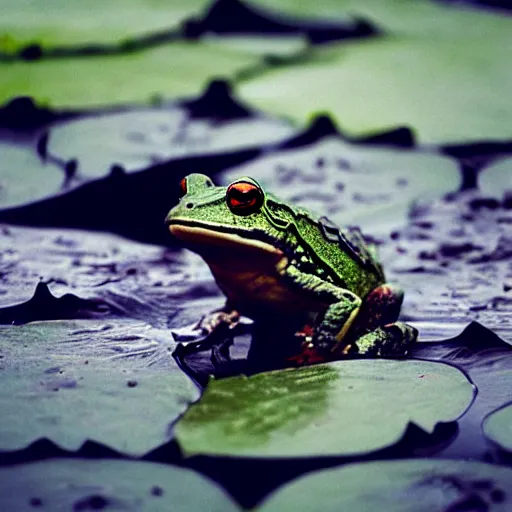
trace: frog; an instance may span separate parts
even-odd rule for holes
[[[369,242],[357,226],[339,227],[327,218],[313,213],[308,209],[283,200],[265,189],[253,178],[242,176],[226,186],[217,186],[209,176],[193,172],[180,181],[180,200],[167,214],[165,222],[171,234],[185,247],[200,255],[209,267],[218,286],[227,298],[225,306],[202,319],[202,324],[209,333],[222,324],[235,324],[242,315],[261,322],[277,316],[280,323],[294,325],[299,318],[303,326],[295,334],[300,341],[298,351],[288,359],[298,365],[318,363],[348,357],[400,357],[408,355],[418,336],[416,328],[398,320],[404,295],[399,287],[386,281],[375,243]]]

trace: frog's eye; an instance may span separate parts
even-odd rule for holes
[[[184,179],[181,179],[180,184],[179,182],[180,192],[181,196],[186,195],[187,191],[187,182],[186,178],[182,178]]]
[[[262,189],[254,183],[246,181],[238,181],[229,186],[226,193],[226,201],[228,206],[232,212],[241,215],[247,215],[260,209],[263,203],[264,197]]]

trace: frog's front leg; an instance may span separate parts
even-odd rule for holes
[[[338,287],[331,283],[313,275],[303,273],[293,265],[289,265],[281,270],[282,275],[286,276],[304,292],[309,293],[318,304],[326,303],[327,307],[322,319],[316,326],[311,340],[307,340],[303,347],[303,354],[298,356],[297,362],[318,362],[324,360],[331,359],[332,355],[343,341],[352,324],[357,316],[361,303],[361,299],[351,291]]]

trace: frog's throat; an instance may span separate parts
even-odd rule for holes
[[[170,233],[194,248],[202,247],[207,250],[216,248],[220,249],[244,252],[262,252],[280,259],[283,255],[283,251],[262,240],[254,238],[244,237],[236,233],[223,231],[217,226],[207,227],[198,226],[176,221],[169,224]]]

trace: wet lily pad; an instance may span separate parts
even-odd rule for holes
[[[136,110],[90,117],[59,124],[51,129],[48,145],[48,153],[62,162],[78,161],[78,177],[93,178],[105,176],[114,165],[120,165],[127,171],[140,170],[148,166],[173,159],[234,151],[278,142],[292,133],[292,125],[282,120],[260,116],[248,110],[241,104],[231,97],[229,85],[223,82],[213,82],[202,96],[159,108]]]
[[[482,426],[484,434],[489,441],[508,454],[512,454],[512,404],[509,404],[491,413],[485,418]]]
[[[179,444],[187,455],[200,454],[254,457],[258,458],[361,455],[398,443],[410,422],[431,434],[437,423],[455,421],[471,404],[474,394],[474,387],[461,372],[452,366],[424,361],[353,360],[258,374],[250,377],[243,376],[210,381],[200,401],[190,407],[176,425],[176,436]]]
[[[510,138],[512,133],[506,119],[512,114],[512,108],[507,95],[512,78],[510,68],[503,65],[508,59],[510,29],[491,32],[483,44],[480,38],[443,37],[435,39],[397,37],[385,39],[376,39],[318,51],[317,59],[301,65],[274,70],[240,84],[240,94],[244,99],[265,110],[285,115],[302,122],[318,111],[329,111],[339,120],[344,130],[352,134],[362,134],[401,124],[415,127],[420,142],[429,143]]]
[[[482,418],[510,401],[510,391],[512,387],[512,345],[507,343],[490,330],[473,321],[460,335],[454,338],[430,343],[420,343],[415,347],[413,355],[417,357],[447,362],[454,364],[466,371],[478,389],[478,393],[470,409],[459,421],[459,434],[452,444],[445,449],[443,455],[450,458],[461,457],[483,458],[488,450],[481,431]],[[438,323],[443,326],[445,322]]]
[[[120,317],[138,320],[162,330],[165,339],[170,338],[167,329],[194,323],[208,311],[220,307],[223,301],[207,267],[192,253],[138,243],[112,235],[79,231],[8,227],[0,230],[0,322],[26,322],[43,319],[92,318],[100,319],[107,323],[114,319],[119,322]]]
[[[346,13],[352,15],[356,14],[373,21],[387,33],[403,34],[433,38],[440,37],[451,37],[455,35],[468,36],[486,36],[494,30],[501,30],[505,35],[509,28],[509,20],[499,13],[490,11],[482,12],[477,12],[470,9],[458,9],[428,0],[416,0],[412,2],[404,2],[400,0],[388,0],[384,2],[377,0],[323,0],[319,2],[305,2],[294,0],[256,0],[258,5],[264,5],[287,13],[306,16],[338,17]]]
[[[171,355],[173,344],[170,334],[139,322],[127,320],[122,321],[98,322],[82,320],[78,321],[36,322],[20,326],[0,327],[0,407],[3,412],[0,419],[0,451],[20,450],[39,438],[47,438],[66,450],[77,450],[87,439],[99,442],[117,451],[140,456],[170,439],[170,424],[198,395],[198,391],[187,377],[179,371]]]
[[[316,142],[291,149],[267,153],[261,158],[231,169],[222,176],[225,184],[243,175],[253,177],[261,182],[264,187],[284,199],[309,208],[314,211],[321,205],[323,214],[339,225],[357,224],[370,234],[389,232],[405,220],[412,202],[417,199],[433,198],[458,189],[461,181],[459,170],[455,161],[437,154],[427,152],[348,143],[339,136],[331,134],[321,138]]]
[[[118,41],[136,34],[143,34],[178,26],[180,22],[192,14],[200,12],[207,3],[207,0],[193,0],[185,4],[179,0],[162,2],[142,1],[103,2],[96,0],[87,3],[53,0],[44,4],[25,2],[22,8],[16,0],[7,0],[2,3],[2,27],[0,33],[0,51],[11,52],[27,44],[36,42],[46,47],[61,45],[75,45],[95,43],[109,43]]]
[[[510,231],[512,213],[502,189],[496,197],[476,190],[468,190],[431,201],[418,200],[412,209],[407,227],[393,230],[392,237],[386,236],[385,242],[378,247],[388,280],[399,281],[406,292],[403,311],[405,319],[420,328],[422,341],[431,341],[449,338],[462,331],[467,324],[475,320],[491,329],[505,340],[512,341],[512,301],[507,293],[511,285],[510,263],[512,254]],[[429,298],[425,300],[426,289]]]
[[[485,168],[481,172],[478,179],[479,187],[483,193],[500,198],[506,190],[512,195],[512,157],[501,159]]]
[[[242,51],[262,56],[269,56],[283,58],[290,58],[301,55],[307,48],[307,42],[304,37],[296,36],[283,37],[282,35],[253,35],[245,34],[224,36],[209,34],[202,37],[207,43],[217,45],[221,48],[225,47],[230,48],[235,47]]]
[[[39,508],[43,510],[101,510],[150,511],[183,510],[235,511],[240,510],[225,493],[207,479],[189,470],[161,464],[122,460],[65,460],[61,459],[20,465],[0,469],[0,509],[8,511],[30,511]]]
[[[43,162],[31,148],[4,143],[0,143],[0,209],[14,206],[23,203],[28,203],[59,192],[65,180],[65,175],[59,167],[47,162]]]
[[[429,512],[435,510],[482,510],[497,512],[510,510],[512,503],[510,491],[512,484],[512,469],[478,462],[416,459],[417,460],[362,463],[318,472],[302,477],[274,493],[258,510],[262,512],[280,511],[317,511],[320,502],[322,511],[356,510],[360,511],[385,510],[391,512]]]
[[[54,107],[94,107],[139,102],[146,102],[155,97],[175,97],[196,94],[212,77],[223,77],[228,78],[244,67],[255,65],[259,60],[258,56],[238,51],[234,48],[229,49],[199,42],[195,44],[178,43],[138,53],[110,56],[98,56],[79,59],[49,59],[38,62],[0,62],[0,74],[8,79],[2,81],[0,85],[0,104],[16,96],[24,95],[33,97],[38,101]]]

